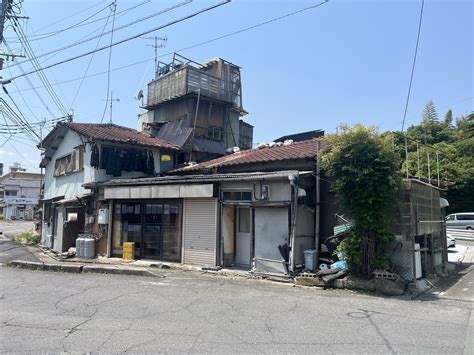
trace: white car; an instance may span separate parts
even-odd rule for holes
[[[447,248],[452,248],[456,246],[456,242],[455,238],[449,235],[447,235]]]

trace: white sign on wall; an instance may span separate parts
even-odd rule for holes
[[[4,200],[5,204],[12,205],[18,205],[22,204],[29,205],[34,205],[38,204],[38,198],[25,198],[13,196],[5,196]]]

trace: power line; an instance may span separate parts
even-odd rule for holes
[[[43,105],[48,112],[50,113],[51,117],[55,117],[53,113],[50,109],[49,107],[36,89],[39,88],[45,88],[45,86],[37,87],[34,86],[29,77],[30,76],[25,76],[25,79],[39,100]],[[19,68],[21,73],[25,73],[25,72],[22,66],[20,64]],[[4,41],[5,47],[9,50],[11,50],[8,44]],[[11,69],[7,67],[8,71],[9,70],[11,76]],[[25,91],[27,90],[22,90]]]
[[[84,82],[85,77],[86,77],[90,67],[93,59],[95,55],[95,53],[91,55],[90,59],[80,83],[73,98],[69,111],[71,110],[80,91]],[[100,42],[103,37],[106,28],[109,22],[110,17],[112,13],[112,11],[110,11],[102,30],[101,36],[98,40],[95,49],[97,49],[100,44]]]
[[[149,19],[163,14],[171,11],[180,7],[188,4],[194,0],[186,0],[182,2],[155,13],[131,22],[116,28],[115,31],[118,31]],[[41,54],[38,58],[40,58],[55,53],[61,52],[67,49],[71,48],[98,38],[98,36],[93,36],[73,43],[68,45],[51,51],[46,53]],[[113,31],[109,31],[103,34],[105,35],[110,33]],[[152,30],[152,31],[144,33],[147,34],[156,30]],[[19,63],[24,63],[28,62],[27,60]],[[13,64],[9,66],[14,66],[18,64]],[[226,1],[230,3],[230,0]]]
[[[421,8],[419,18],[419,22],[418,26],[417,37],[414,55],[411,72],[409,86],[407,96],[404,113],[401,132],[402,131],[403,133],[405,124],[407,111],[408,108],[411,91],[412,84],[413,80],[416,61],[419,43],[423,14],[424,4],[424,0],[422,0],[421,4]]]
[[[235,31],[201,42],[166,53],[158,56],[158,58],[164,57],[172,54],[176,52],[180,52],[188,50],[197,47],[232,36],[257,28],[262,26],[297,14],[302,12],[316,8],[330,1],[328,0],[322,2],[278,17]],[[112,72],[128,68],[134,66],[142,64],[154,60],[154,58],[147,59],[135,62],[111,69]],[[57,83],[58,84],[63,84],[72,82],[83,79],[82,78],[77,78],[65,80]],[[107,73],[107,71],[102,71],[87,76],[84,78],[91,78],[89,77],[99,76]],[[60,62],[52,65],[59,65],[64,63]],[[8,80],[14,80],[19,77],[14,77]],[[32,73],[27,73],[24,75],[28,75]],[[67,61],[75,60],[74,58]],[[41,89],[41,86],[36,87]],[[165,25],[169,27],[169,24]],[[84,56],[89,54],[85,54]]]
[[[24,33],[22,28],[19,24],[17,20],[13,17],[13,28],[15,32],[18,36],[23,47],[30,58],[32,63],[35,68],[35,72],[44,84],[47,91],[56,105],[63,115],[67,115],[67,111],[61,101],[52,87],[51,84],[45,74],[43,69],[38,62],[34,52],[29,43]]]
[[[77,16],[78,15],[88,11],[104,3],[106,1],[101,1],[99,2],[71,15],[66,17],[61,18],[61,19],[43,27],[42,27],[36,31],[38,32],[45,29],[55,25],[69,19]]]
[[[29,35],[28,38],[30,42],[41,40],[52,37],[59,34],[72,29],[79,27],[81,27],[81,25],[85,25],[84,22],[85,22],[96,16],[109,7],[109,5],[108,5],[93,14],[82,20],[77,23],[62,29],[48,33],[46,33],[35,35]]]
[[[62,33],[68,30],[75,29],[95,23],[104,20],[109,16],[102,17],[88,22],[84,22],[93,17],[104,10],[110,7],[110,5],[108,5],[93,15],[83,20],[82,20],[75,24],[59,30],[53,31],[48,33],[38,34],[29,35],[28,37],[31,42],[40,40],[54,36]],[[117,15],[126,13],[150,2],[152,0],[145,0],[138,4],[125,9],[121,11],[117,12]],[[40,36],[42,38],[36,38]]]
[[[116,5],[116,0],[114,0],[111,6],[111,10],[113,13],[112,25],[112,29],[110,39],[110,44],[108,58],[107,80],[107,98],[104,107],[103,113],[101,118],[100,123],[102,123],[107,109],[107,104],[109,99],[110,89],[110,76],[111,70],[110,72],[112,53],[112,49],[113,39],[115,24],[115,15],[117,4]],[[112,96],[110,100],[112,106]]]

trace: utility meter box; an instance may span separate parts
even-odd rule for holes
[[[108,224],[109,217],[108,214],[108,209],[99,209],[98,212],[98,223],[101,224]]]

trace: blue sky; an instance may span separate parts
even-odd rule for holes
[[[378,125],[381,130],[400,129],[402,120],[415,44],[421,0],[377,1],[331,0],[322,6],[240,34],[180,52],[184,56],[200,62],[219,56],[242,67],[243,98],[244,108],[250,113],[245,119],[254,126],[254,142],[268,141],[285,134],[320,128],[332,133],[340,123]],[[407,118],[407,124],[418,123],[423,107],[429,99],[433,100],[441,117],[450,107],[456,117],[473,111],[473,3],[469,1],[442,1],[426,0],[416,68]],[[319,3],[316,1],[263,1],[235,0],[228,4],[182,23],[171,26],[150,35],[167,36],[167,47],[159,49],[162,55]],[[144,63],[111,72],[111,88],[120,101],[114,105],[114,123],[135,127],[140,102],[133,98],[140,89],[146,90],[146,84],[153,76],[153,49],[149,40],[137,39],[113,48],[111,68],[115,68],[149,59]],[[28,35],[54,32],[78,23],[106,6],[111,1],[85,0],[68,1],[24,0],[22,14],[30,17],[27,28]],[[75,122],[100,122],[106,99],[107,75],[102,74],[85,79],[73,106]],[[47,70],[46,74],[52,83],[71,81],[53,86],[66,107],[70,106],[91,57],[87,57]],[[22,77],[7,86],[23,112],[35,122],[20,96],[19,89],[38,119],[61,115],[43,87],[36,89],[44,99],[53,115],[47,111]],[[23,136],[3,145],[6,137],[0,136],[0,158],[7,166],[18,160],[29,170],[34,170],[41,158],[33,143]],[[59,33],[47,38],[30,42],[37,55],[68,45],[92,33],[100,35],[105,23],[104,19],[95,23]],[[114,33],[114,41],[166,23],[220,1],[196,0],[187,5]],[[156,1],[152,0],[116,18],[117,27],[184,1]],[[38,58],[43,66],[96,48],[97,39],[57,53],[53,58]],[[95,54],[87,75],[107,71],[108,51]],[[142,0],[118,0],[117,12],[139,4]],[[10,27],[4,33],[14,51],[20,51]],[[106,9],[91,19],[98,19],[108,15],[110,10]],[[36,75],[30,75],[33,85],[42,86]],[[106,45],[111,39],[107,34],[98,46]],[[18,67],[11,67],[12,75],[18,74]],[[10,74],[7,68],[1,75],[6,79]],[[167,62],[171,54],[159,59]],[[27,62],[23,67],[27,70],[31,67]]]

